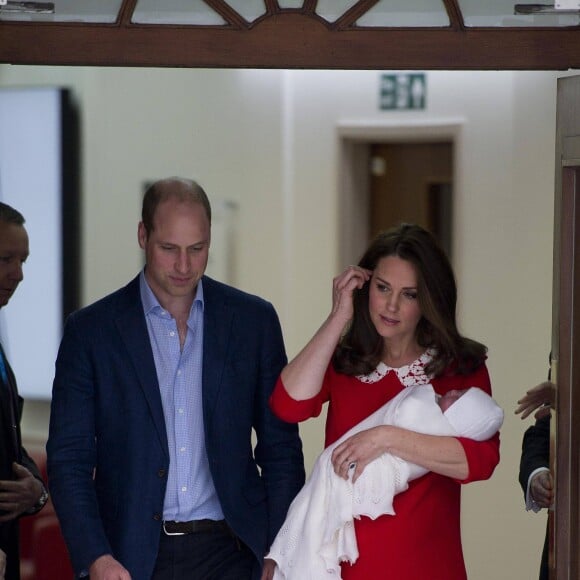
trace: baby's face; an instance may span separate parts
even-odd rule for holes
[[[441,408],[444,412],[465,393],[465,390],[450,390],[442,396],[439,402]]]

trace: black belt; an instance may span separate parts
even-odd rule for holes
[[[165,534],[169,536],[190,534],[208,532],[216,532],[216,531],[229,533],[230,530],[225,520],[220,520],[202,519],[182,522],[176,521],[164,521],[162,526]]]

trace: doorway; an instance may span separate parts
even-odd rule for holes
[[[384,230],[402,222],[415,223],[431,231],[440,242],[447,255],[451,256],[451,241],[453,174],[453,143],[446,142],[399,143],[370,143],[370,192],[369,225],[371,237]]]
[[[380,231],[402,222],[417,223],[430,231],[437,237],[448,256],[452,259],[453,245],[453,191],[457,188],[456,171],[456,160],[461,128],[461,122],[427,124],[420,126],[341,126],[338,131],[341,136],[340,217],[339,258],[341,266],[357,262],[371,239]]]

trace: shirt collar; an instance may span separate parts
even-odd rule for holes
[[[140,295],[144,312],[146,316],[155,310],[160,311],[166,311],[161,305],[147,282],[143,269],[140,274],[139,278],[140,288]],[[196,293],[189,316],[198,302],[203,312],[204,300],[202,279],[200,279],[196,288]]]

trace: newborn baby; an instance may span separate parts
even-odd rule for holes
[[[347,481],[335,474],[331,460],[333,450],[342,442],[356,433],[380,425],[388,424],[422,433],[435,435],[460,436],[482,441],[491,438],[499,429],[503,421],[503,411],[487,393],[475,387],[460,391],[451,391],[440,397],[429,384],[407,387],[391,400],[326,448],[316,461],[312,473],[290,507],[285,521],[275,540],[267,557],[277,561],[274,580],[319,580],[326,578],[341,579],[340,561],[354,562],[359,558],[353,520],[363,515],[374,519],[383,514],[394,515],[393,503],[394,495],[408,489],[408,482],[427,473],[427,469],[386,453],[369,463],[353,485],[351,476]]]

